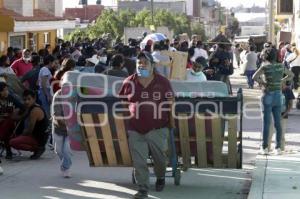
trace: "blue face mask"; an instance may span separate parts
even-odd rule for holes
[[[137,75],[140,77],[146,78],[150,76],[150,71],[147,69],[141,67],[137,67]]]

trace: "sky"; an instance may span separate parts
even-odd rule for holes
[[[217,0],[224,6],[229,8],[238,6],[242,4],[245,7],[252,7],[253,4],[264,7],[265,5],[266,0]],[[63,0],[64,8],[69,7],[74,7],[78,6],[79,0]],[[108,3],[114,0],[103,0],[101,1],[105,4]],[[88,0],[89,4],[95,4],[96,0]]]

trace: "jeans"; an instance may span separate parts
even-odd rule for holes
[[[249,88],[253,88],[254,84],[254,80],[252,78],[255,72],[255,70],[247,70],[246,69],[245,74],[247,78],[247,81]]]
[[[277,91],[266,91],[263,96],[262,98],[263,112],[263,149],[267,148],[268,146],[268,141],[270,129],[271,115],[272,114],[273,114],[274,124],[276,131],[276,148],[281,148],[282,127],[281,124],[281,108],[282,104],[281,99],[281,91],[279,90]]]
[[[39,89],[38,94],[38,98],[41,104],[40,104],[44,110],[48,118],[50,118],[50,105],[47,98],[42,89]],[[48,91],[48,95],[50,96],[50,88]]]
[[[71,155],[72,155],[70,145],[69,138],[68,136],[64,136],[58,135],[55,133],[53,133],[53,140],[55,144],[55,150],[59,157],[61,161],[61,171],[69,170],[72,164]]]

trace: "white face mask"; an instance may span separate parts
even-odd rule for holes
[[[31,57],[23,57],[23,60],[26,62],[30,62],[31,61]]]
[[[101,63],[106,63],[107,61],[107,57],[100,57],[100,59],[99,59]]]

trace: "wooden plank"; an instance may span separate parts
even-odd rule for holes
[[[228,119],[228,167],[231,168],[237,168],[237,131],[237,115],[235,118],[234,115],[230,115],[230,119]]]
[[[130,153],[128,143],[125,126],[124,121],[123,119],[118,119],[123,116],[122,115],[118,115],[119,118],[115,118],[115,124],[117,132],[118,140],[122,157],[123,164],[127,166],[131,166],[132,164],[131,156]]]
[[[91,152],[92,161],[94,165],[92,166],[103,166],[103,160],[102,158],[100,149],[99,144],[98,142],[95,128],[92,126],[89,125],[94,123],[94,122],[91,114],[82,114],[82,119],[84,124],[89,124],[88,126],[84,126],[86,134],[86,138]]]
[[[221,123],[221,119],[219,115],[215,115],[212,119],[212,135],[213,143],[212,141],[213,147],[213,153],[214,167],[218,168],[222,167],[222,132]]]
[[[196,137],[197,151],[198,167],[203,168],[207,168],[207,157],[206,144],[206,140],[205,121],[204,117],[205,118],[204,114],[197,114],[199,115],[195,115],[195,121]]]
[[[98,117],[101,124],[103,123],[105,124],[101,126],[102,134],[104,141],[106,156],[107,154],[108,164],[110,166],[116,166],[117,164],[117,160],[115,151],[113,143],[111,130],[110,128],[110,124],[109,122],[105,122],[105,123],[102,121],[108,120],[108,115],[106,114],[98,114]]]
[[[178,80],[186,80],[186,69],[188,54],[184,52],[180,52],[178,51],[174,52],[168,51],[162,51],[161,53],[164,55],[166,55],[172,58],[171,68],[170,75],[169,79]]]
[[[186,119],[178,119],[179,130],[180,140],[181,153],[182,153],[183,164],[184,168],[189,168],[190,166],[190,154],[191,154],[190,150],[189,135],[188,120]],[[178,114],[178,116],[183,118],[187,118],[187,114]]]

